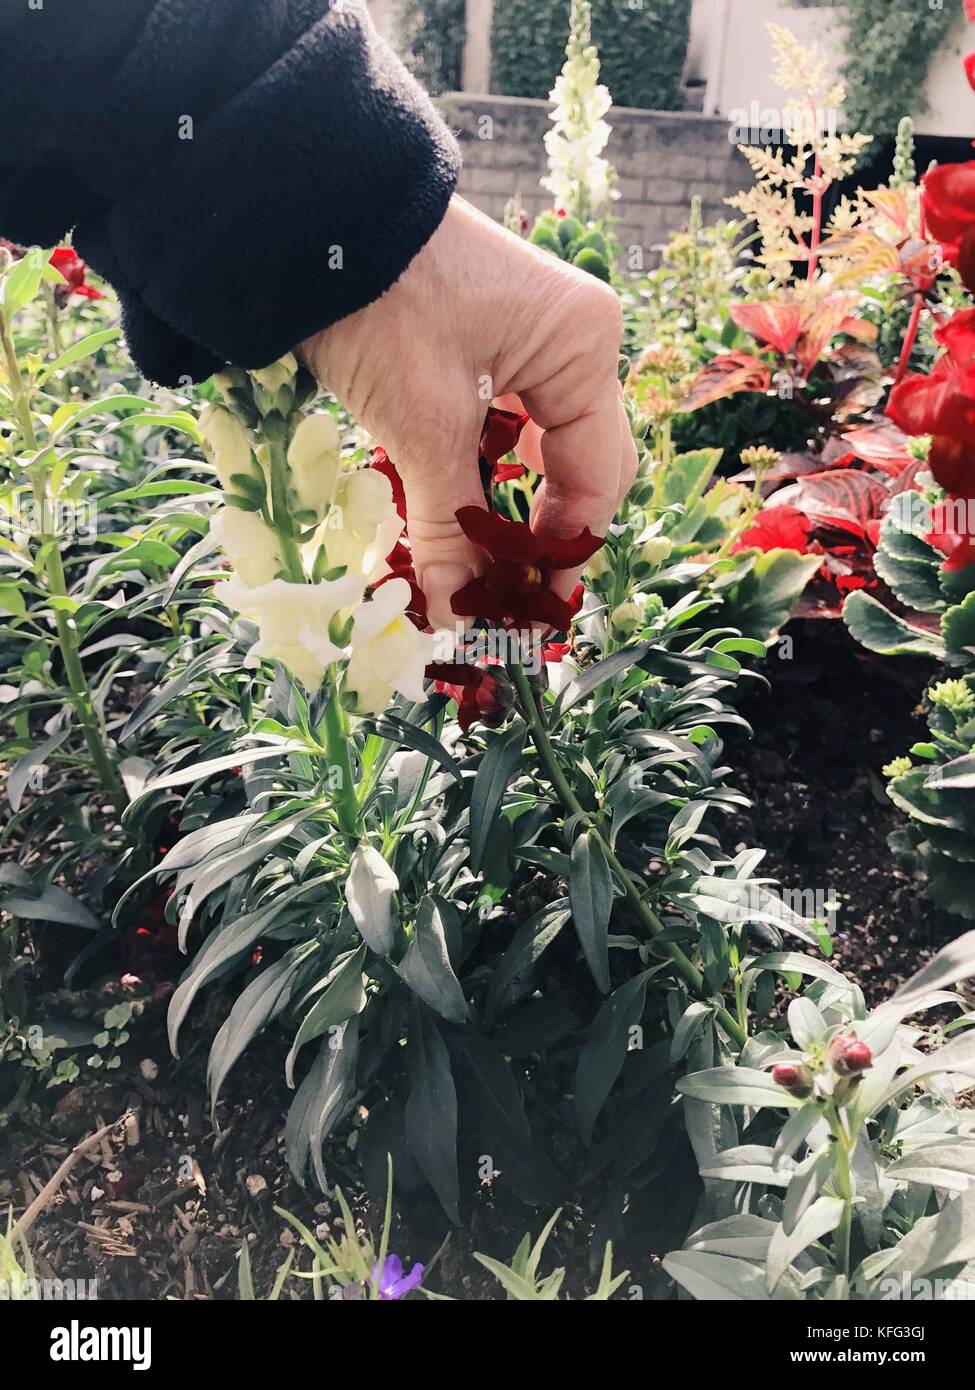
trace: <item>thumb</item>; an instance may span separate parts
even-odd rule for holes
[[[451,607],[451,597],[483,569],[483,554],[464,535],[456,519],[456,511],[465,506],[485,507],[485,500],[477,465],[478,433],[473,426],[468,435],[451,448],[446,463],[407,451],[402,457],[399,468],[405,490],[409,535],[417,581],[426,598],[430,622],[435,627],[455,627],[458,620]]]

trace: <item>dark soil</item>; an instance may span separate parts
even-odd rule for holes
[[[943,945],[968,927],[965,920],[937,910],[925,897],[922,884],[897,867],[886,840],[903,819],[886,795],[881,767],[926,735],[920,698],[932,672],[927,662],[909,658],[893,661],[873,657],[854,644],[841,622],[818,620],[791,624],[763,668],[768,684],[754,683],[741,708],[755,732],[751,740],[736,736],[727,746],[735,782],[750,798],[753,808],[739,819],[733,831],[744,845],[765,847],[767,855],[759,869],[799,896],[795,902],[836,901],[834,964],[859,982],[869,1005],[881,1002]]]
[[[169,1055],[164,1028],[165,1003],[149,1001],[115,1072],[90,1073],[69,1087],[34,1091],[27,1106],[0,1131],[0,1204],[22,1212],[78,1140],[131,1109],[138,1119],[77,1165],[30,1232],[37,1277],[97,1279],[101,1299],[204,1299],[237,1297],[237,1251],[248,1241],[258,1297],[266,1296],[278,1266],[298,1240],[274,1207],[291,1212],[322,1239],[343,1233],[336,1201],[301,1189],[287,1173],[282,1130],[290,1093],[283,1087],[281,1051],[270,1041],[253,1046],[229,1080],[220,1109],[222,1132],[215,1132],[208,1113],[204,1072],[208,1044],[228,1005],[215,993],[187,1030],[184,1055],[178,1062]],[[882,765],[922,735],[918,701],[929,672],[922,664],[878,662],[857,650],[839,623],[793,624],[789,660],[773,653],[765,668],[770,687],[754,682],[742,707],[756,734],[731,738],[727,758],[754,806],[730,827],[726,843],[767,847],[763,871],[789,889],[837,900],[835,964],[859,980],[870,1003],[882,999],[966,924],[932,909],[919,886],[895,866],[886,842],[899,817],[883,793]],[[497,1282],[472,1257],[475,1250],[508,1262],[527,1228],[536,1235],[547,1215],[514,1204],[484,1187],[468,1232],[446,1235],[442,1217],[432,1200],[411,1197],[399,1202],[391,1246],[407,1263],[434,1263],[424,1283],[432,1290],[468,1300],[503,1297]],[[587,1213],[567,1206],[547,1247],[544,1271],[561,1264],[571,1272],[564,1288],[579,1297],[586,1282],[592,1222]],[[359,1222],[378,1235],[383,1209],[363,1193],[355,1172],[356,1119],[325,1155],[330,1177],[344,1188]],[[639,1252],[623,1252],[634,1283],[653,1288],[654,1262]],[[310,1297],[310,1284],[291,1278],[283,1297]],[[295,1267],[308,1269],[310,1257],[299,1253]]]

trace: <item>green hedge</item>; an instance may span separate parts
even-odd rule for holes
[[[601,79],[608,87],[617,105],[673,111],[682,107],[680,82],[688,41],[691,0],[592,0],[592,33],[602,61]],[[569,0],[495,0],[493,28],[493,88],[504,95],[546,98],[562,66],[569,25]],[[432,92],[441,92],[459,87],[464,36],[464,0],[406,0],[399,36],[408,62]]]
[[[691,0],[632,0],[632,7],[628,0],[592,0],[592,34],[601,58],[601,79],[608,87],[617,105],[666,110],[682,108],[680,81],[687,49]],[[495,0],[493,32],[493,85],[501,94],[546,98],[563,63],[569,24],[569,0]]]
[[[401,8],[397,35],[399,50],[408,66],[431,93],[435,95],[460,88],[465,31],[465,0],[406,0]]]

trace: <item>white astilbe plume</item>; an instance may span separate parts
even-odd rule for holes
[[[566,48],[566,61],[551,93],[553,129],[545,134],[544,143],[548,155],[549,175],[541,180],[542,186],[553,194],[555,205],[585,222],[595,217],[607,207],[613,195],[615,171],[610,163],[601,156],[612,129],[603,118],[613,102],[608,89],[598,82],[600,65],[597,48],[591,44],[591,12],[589,0],[572,0],[570,32]]]

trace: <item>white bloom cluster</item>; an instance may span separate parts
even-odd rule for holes
[[[601,155],[612,129],[603,118],[611,106],[611,97],[607,87],[598,83],[600,64],[597,49],[590,43],[591,19],[589,0],[573,0],[570,33],[566,49],[566,61],[550,95],[554,108],[550,116],[555,125],[544,137],[550,174],[541,180],[542,186],[552,193],[557,207],[585,222],[607,207],[613,195],[614,169]]]
[[[260,636],[247,658],[254,666],[262,658],[278,660],[310,691],[317,690],[331,668],[339,668],[345,700],[363,715],[382,712],[396,691],[411,699],[422,699],[424,667],[433,659],[434,636],[421,633],[405,615],[411,599],[411,585],[404,579],[388,579],[370,595],[366,591],[391,572],[386,560],[403,531],[388,478],[372,469],[342,470],[340,434],[333,416],[326,412],[305,415],[293,430],[283,463],[283,479],[274,479],[271,445],[261,439],[255,448],[242,422],[223,405],[208,405],[199,420],[209,456],[229,501],[211,519],[211,530],[237,573],[216,587],[214,596],[258,625]],[[257,374],[256,392],[270,398],[288,382],[289,357]],[[284,500],[290,515],[285,524],[274,508]]]

